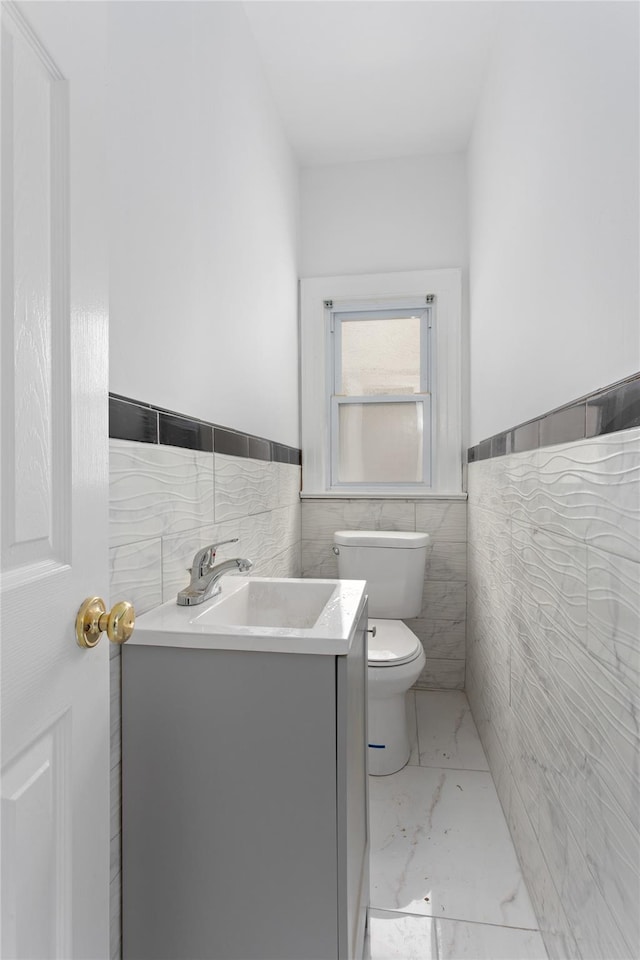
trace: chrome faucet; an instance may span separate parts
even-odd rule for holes
[[[212,569],[218,548],[224,545],[238,542],[238,538],[233,538],[206,546],[197,552],[194,557],[191,568],[187,568],[191,576],[191,583],[192,585]]]
[[[191,581],[188,587],[178,593],[177,598],[177,605],[195,605],[200,604],[221,592],[220,579],[226,572],[233,570],[247,572],[252,566],[252,562],[246,559],[236,558],[213,565],[217,548],[223,544],[239,542],[237,537],[233,539],[210,545],[198,551],[195,555],[191,569]]]

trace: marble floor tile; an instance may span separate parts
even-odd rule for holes
[[[365,951],[365,956],[371,960],[438,960],[435,923],[432,918],[415,916],[371,909],[369,913],[369,952]]]
[[[415,691],[418,729],[419,765],[426,766],[488,771],[489,767],[475,726],[466,695],[461,691]]]
[[[369,916],[369,955],[372,960],[546,960],[547,954],[539,931],[460,921],[444,920],[398,913],[372,910]]]
[[[408,766],[390,777],[370,777],[371,868],[371,906],[375,908],[445,918],[515,926],[536,929],[537,924],[491,775],[487,772]]]
[[[438,960],[546,960],[547,954],[540,932],[536,930],[517,929],[505,926],[442,920],[436,921],[437,933]]]

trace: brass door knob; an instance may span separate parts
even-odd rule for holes
[[[132,634],[135,624],[135,613],[133,605],[125,600],[114,605],[108,613],[104,602],[99,596],[85,599],[79,610],[76,619],[76,638],[79,645],[85,648],[92,648],[98,643],[102,632],[106,631],[110,641],[119,644],[125,643]]]

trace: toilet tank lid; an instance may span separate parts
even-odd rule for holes
[[[421,548],[428,545],[430,538],[428,533],[401,531],[338,530],[334,534],[334,541],[336,545],[378,547],[412,549]]]

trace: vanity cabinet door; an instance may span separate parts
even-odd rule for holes
[[[123,649],[124,959],[132,960],[337,960],[337,917],[335,657],[133,646]]]
[[[337,768],[338,886],[338,955],[341,960],[362,958],[369,894],[368,753],[367,744],[367,608],[365,604],[348,656],[337,658]]]

